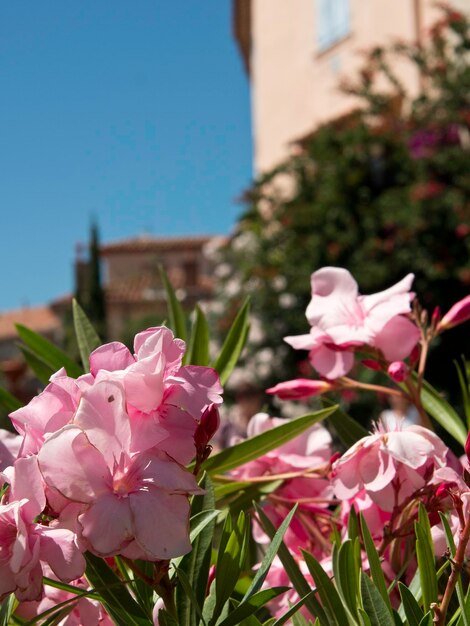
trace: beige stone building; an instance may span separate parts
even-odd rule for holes
[[[421,41],[439,13],[434,0],[233,0],[233,28],[251,84],[251,95],[255,174],[267,171],[287,157],[292,149],[293,142],[312,132],[318,125],[346,114],[358,105],[353,99],[340,92],[338,86],[342,77],[352,77],[361,65],[362,59],[360,51],[398,39],[409,41]],[[411,66],[404,64],[397,68],[401,79],[411,93],[417,93],[421,78]],[[470,12],[470,0],[452,0],[451,4],[457,9]]]
[[[212,266],[205,252],[205,247],[216,239],[212,236],[158,237],[142,236],[102,245],[100,250],[104,272],[104,282],[106,293],[106,311],[108,336],[113,339],[120,338],[131,321],[137,322],[149,317],[164,319],[167,315],[167,308],[165,290],[160,277],[159,266],[163,266],[184,308],[191,310],[197,302],[203,302],[211,299],[213,283]]]

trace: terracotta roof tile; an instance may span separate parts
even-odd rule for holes
[[[193,247],[199,248],[216,236],[212,235],[187,236],[173,237],[156,237],[145,235],[102,245],[100,249],[102,255],[118,253],[146,252],[168,250],[176,248]]]
[[[10,339],[17,336],[15,325],[17,323],[21,324],[39,333],[45,333],[54,331],[60,328],[61,324],[60,320],[48,306],[40,306],[36,307],[27,307],[20,309],[3,312],[0,312],[0,340]]]

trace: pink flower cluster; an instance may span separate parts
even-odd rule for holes
[[[384,291],[367,296],[359,295],[357,283],[346,269],[331,267],[325,267],[313,273],[311,279],[312,298],[307,308],[306,315],[311,327],[310,334],[286,337],[285,341],[295,348],[309,350],[310,362],[320,375],[332,380],[345,375],[350,371],[354,363],[354,349],[360,346],[368,346],[379,350],[388,362],[400,361],[408,356],[419,339],[419,329],[405,316],[411,311],[410,304],[414,296],[410,291],[413,278],[413,273],[407,276],[394,286]]]
[[[0,598],[13,591],[21,601],[41,599],[43,568],[48,567],[60,581],[74,581],[83,574],[85,565],[83,553],[88,550],[101,557],[122,555],[131,559],[164,560],[184,554],[190,550],[188,533],[189,495],[202,493],[194,476],[184,468],[196,455],[195,435],[199,425],[221,400],[222,389],[216,371],[207,367],[181,365],[186,345],[163,326],[139,333],[135,338],[133,355],[123,344],[115,342],[99,347],[90,355],[90,373],[73,380],[62,370],[54,375],[46,389],[26,406],[9,416],[22,439],[17,459],[4,470],[3,478],[9,485],[0,505]]]
[[[277,529],[296,502],[298,508],[284,539],[285,543],[307,580],[313,584],[302,555],[303,550],[313,554],[320,562],[325,571],[330,572],[332,567],[332,536],[333,526],[346,540],[348,521],[352,509],[363,514],[372,536],[383,558],[384,574],[392,579],[403,564],[395,562],[400,551],[395,550],[392,556],[384,529],[397,533],[398,542],[410,537],[417,514],[418,501],[424,502],[431,515],[432,524],[439,521],[437,510],[445,511],[452,508],[439,494],[440,485],[456,478],[461,467],[459,462],[435,433],[420,426],[406,426],[378,422],[373,433],[360,440],[342,455],[332,456],[332,440],[327,430],[319,425],[273,451],[235,470],[233,474],[236,480],[256,481],[281,479],[283,483],[267,496],[262,507]],[[259,413],[249,422],[248,435],[253,436],[284,421]],[[276,617],[283,615],[300,597],[292,590],[271,602],[270,608]],[[266,586],[290,585],[280,559],[275,559],[266,579]],[[433,530],[436,554],[441,554],[444,530],[437,525]],[[252,532],[257,543],[267,543],[269,539],[256,523]],[[415,562],[408,561],[408,572],[414,572]],[[450,517],[457,535],[458,520]],[[364,567],[368,566],[364,553]],[[333,514],[336,507],[340,515]]]
[[[329,480],[330,460],[332,453],[332,438],[323,425],[315,425],[299,436],[267,454],[232,471],[233,477],[240,481],[269,482],[278,479],[283,481],[281,486],[266,498],[263,509],[275,526],[279,527],[296,502],[298,507],[284,538],[284,542],[302,570],[311,582],[301,551],[307,550],[320,560],[329,569],[331,545],[329,537],[333,520],[331,505],[334,497],[333,488]],[[248,423],[247,437],[252,437],[286,422],[282,419],[269,417],[265,412],[254,416]],[[266,581],[267,587],[291,584],[280,560],[276,557],[269,571]],[[270,606],[275,617],[279,617],[288,609],[289,603],[295,603],[300,597],[293,590],[276,599]],[[253,526],[253,534],[256,541],[262,544],[270,543],[269,537],[264,533],[259,524]]]

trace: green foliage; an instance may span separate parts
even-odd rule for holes
[[[414,287],[426,309],[439,305],[443,312],[467,294],[470,277],[470,239],[468,225],[470,201],[470,176],[468,172],[468,139],[470,131],[470,58],[467,52],[470,48],[468,21],[464,18],[454,19],[449,9],[422,48],[410,43],[373,49],[356,81],[343,87],[362,105],[352,116],[323,125],[300,144],[301,152],[262,176],[245,195],[247,206],[233,237],[220,256],[233,270],[220,287],[221,295],[238,283],[237,303],[248,294],[252,299],[252,310],[262,332],[246,354],[246,366],[263,387],[299,376],[306,368],[306,353],[282,346],[279,338],[309,332],[304,312],[309,299],[308,286],[311,272],[328,265],[345,267],[356,277],[362,293],[377,292],[413,272],[416,276]],[[432,384],[439,378],[441,386],[455,395],[459,392],[450,364],[470,347],[468,332],[456,328],[447,341],[435,348],[428,367]],[[421,72],[423,89],[418,95],[406,94],[394,72],[399,62]],[[273,350],[267,369],[257,368],[259,349]]]

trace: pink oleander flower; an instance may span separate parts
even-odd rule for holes
[[[28,456],[32,454],[37,454],[46,436],[70,422],[78,406],[81,395],[79,382],[67,376],[63,369],[52,375],[50,384],[37,396],[32,399],[29,404],[11,413],[10,418],[15,428],[23,439],[19,452],[19,456]]]
[[[43,525],[35,520],[44,510],[46,501],[43,482],[39,471],[36,457],[19,458],[2,478],[10,483],[8,494],[8,503],[0,505],[0,600],[13,591],[19,600],[36,600],[41,597],[42,589],[43,564],[47,564],[61,581],[68,582],[81,576],[85,568],[85,561],[77,545],[75,534],[55,521],[47,525]]]
[[[278,396],[280,399],[285,400],[302,399],[322,394],[332,390],[335,388],[334,384],[326,381],[306,379],[297,379],[279,383],[272,388],[266,389],[266,393]]]
[[[358,441],[339,459],[332,466],[332,481],[335,494],[340,500],[353,498],[363,489],[384,512],[391,512],[395,504],[400,504],[429,481],[435,469],[446,466],[448,449],[436,434],[425,428],[418,426],[403,427],[396,425],[394,430],[387,430],[386,426],[379,422],[374,433]]]
[[[359,295],[356,281],[346,269],[327,267],[313,273],[311,278],[312,298],[307,308],[306,315],[311,327],[310,333],[305,335],[286,337],[285,341],[296,349],[305,349],[310,351],[309,358],[314,368],[323,376],[329,379],[334,379],[344,375],[352,368],[354,361],[354,348],[361,345],[368,345],[380,350],[388,361],[402,360],[408,356],[419,339],[419,330],[410,320],[402,316],[410,313],[410,305],[413,295],[410,290],[414,275],[410,274],[392,287],[384,291],[367,296]]]
[[[22,441],[22,437],[4,429],[0,429],[0,472],[4,470],[7,467],[13,464],[18,455]]]
[[[38,454],[39,467],[46,485],[71,502],[82,506],[77,513],[81,539],[89,550],[100,556],[124,555],[132,559],[156,560],[173,558],[190,551],[188,532],[189,506],[188,495],[202,493],[194,477],[159,448],[147,448],[140,452],[133,452],[131,422],[126,410],[124,385],[116,381],[102,380],[84,391],[72,424],[68,424],[47,438]]]
[[[73,422],[83,395],[87,390],[102,381],[118,381],[125,391],[125,408],[131,419],[132,453],[157,446],[181,464],[188,464],[195,456],[194,434],[204,412],[212,404],[219,405],[222,401],[222,389],[217,372],[213,368],[198,366],[181,366],[185,345],[183,341],[174,338],[173,333],[165,327],[149,328],[135,336],[134,355],[122,344],[116,342],[103,345],[90,355],[90,373],[75,379],[68,377],[63,369],[52,376],[50,384],[26,406],[12,413],[10,417],[15,428],[23,439],[19,456],[37,454],[46,438],[66,425]]]
[[[293,553],[300,554],[301,549],[312,551],[318,558],[322,558],[331,531],[329,506],[333,493],[331,484],[324,476],[324,468],[328,465],[332,450],[331,436],[323,426],[315,425],[299,436],[257,459],[234,469],[232,474],[236,479],[241,481],[272,476],[284,476],[284,482],[266,499],[264,510],[276,527],[280,525],[295,503],[300,503],[298,510],[284,538],[285,543]],[[283,424],[286,420],[270,417],[266,414],[261,413],[254,416],[248,424],[248,437],[252,437],[274,427]],[[253,529],[255,540],[260,543],[268,543],[269,539],[257,524]]]
[[[340,519],[345,530],[347,528],[349,516],[353,507],[358,514],[361,513],[364,517],[368,528],[373,538],[379,540],[382,538],[385,525],[391,517],[390,512],[385,512],[375,503],[364,489],[357,493],[354,497],[348,500],[342,500],[340,508]]]
[[[104,380],[118,381],[124,386],[127,411],[131,419],[132,451],[140,451],[157,445],[182,465],[189,463],[195,456],[194,435],[198,424],[206,408],[212,404],[220,405],[222,389],[217,373],[213,368],[198,366],[181,366],[185,345],[183,341],[175,338],[170,330],[164,327],[151,328],[136,335],[134,343],[135,356],[131,354],[127,347],[117,342],[104,345],[90,354],[90,371],[95,383]]]
[[[438,332],[443,331],[470,320],[470,294],[452,306],[448,312],[443,316],[437,327]]]
[[[54,608],[63,602],[75,600],[69,604],[70,612],[57,623],[57,626],[113,626],[113,622],[102,606],[98,601],[86,596],[78,596],[70,592],[50,586],[45,586],[43,598],[39,601],[24,602],[20,604],[15,612],[16,615],[26,620],[30,620],[44,612]],[[69,583],[79,590],[86,590],[90,588],[87,582],[84,578],[80,578]],[[52,579],[57,579],[52,570],[45,566],[43,570],[44,575]]]

